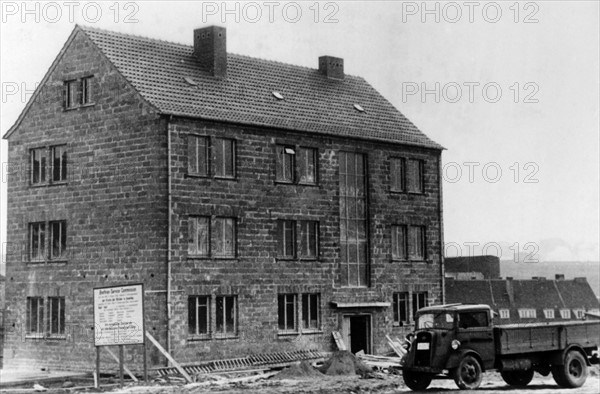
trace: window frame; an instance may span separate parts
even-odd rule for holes
[[[47,260],[51,262],[60,261],[64,261],[66,256],[68,246],[67,243],[67,220],[55,220],[53,221],[48,221],[48,245]],[[60,253],[58,256],[54,256],[54,227],[55,223],[59,225],[59,237]],[[62,240],[64,235],[64,247]]]
[[[510,319],[510,310],[508,309],[502,308],[504,309],[499,309],[499,315],[500,319]]]
[[[429,306],[429,295],[428,291],[415,291],[411,292],[411,299],[412,303],[411,308],[412,314],[411,318],[411,322],[414,322],[414,317],[416,316],[416,312],[420,309]],[[421,304],[420,296],[424,296],[423,301],[424,305],[420,306]]]
[[[318,149],[313,147],[299,146],[296,151],[296,156],[298,156],[300,160],[296,159],[295,161],[296,167],[296,171],[297,184],[305,186],[317,186],[319,182],[318,159]],[[312,164],[314,181],[302,181],[303,174],[303,170],[307,170],[309,167],[305,161],[304,163],[304,157],[303,153],[312,151],[313,157]],[[305,172],[308,174],[308,171]]]
[[[276,161],[275,182],[283,184],[292,184],[296,183],[296,161],[297,149],[295,146],[283,144],[276,144]],[[287,175],[285,172],[287,161],[289,158],[289,178],[288,180]],[[292,150],[292,153],[286,151]]]
[[[566,308],[561,308],[560,311],[561,319],[571,319],[572,313],[570,309]]]
[[[532,308],[521,308],[519,309],[518,310],[519,318],[522,319],[536,319],[537,317],[537,313],[536,309]]]
[[[547,319],[555,319],[555,311],[554,309],[550,309],[546,308],[547,309],[543,309],[544,318]]]
[[[392,224],[391,229],[391,255],[393,261],[404,261],[408,259],[408,226],[404,224]],[[402,231],[402,240],[401,238],[402,246],[402,252],[400,255],[397,242],[399,238],[397,233],[400,228]]]
[[[206,178],[210,177],[211,151],[210,137],[196,134],[187,134],[187,171],[186,175],[192,177]],[[192,163],[190,155],[192,141],[194,142],[195,158],[195,163],[196,171],[192,171]],[[199,154],[201,148],[199,142],[203,140],[203,154],[204,158],[203,162],[204,172],[200,171],[201,158]]]
[[[405,171],[406,175],[405,188],[407,193],[412,194],[425,194],[424,166],[424,161],[421,159],[411,158],[407,158],[405,162]],[[411,178],[412,174],[411,167],[411,163],[417,163],[418,177],[417,182],[418,186],[418,190],[411,190]]]
[[[223,216],[218,216],[213,218],[212,223],[211,238],[210,255],[216,259],[233,259],[237,258],[237,221],[235,217]],[[219,234],[217,227],[221,221],[222,225],[223,223],[222,234],[224,237],[222,240],[224,246],[226,239],[226,221],[231,220],[231,253],[221,252],[218,249],[217,238]]]
[[[277,326],[279,334],[296,334],[299,332],[298,315],[298,295],[295,293],[279,293],[277,298],[278,306],[278,321]],[[288,309],[287,309],[290,304],[292,308],[292,319],[293,317],[292,326],[294,326],[290,329],[287,328],[288,324]],[[284,329],[281,328],[281,318],[280,311],[282,298],[283,300],[283,317]],[[288,297],[291,297],[291,301],[292,302],[288,301]]]
[[[28,226],[29,232],[28,237],[29,243],[28,241],[29,262],[45,262],[47,254],[47,240],[46,221],[39,221],[37,222],[30,222]],[[37,230],[38,237],[38,246],[37,248],[38,252],[34,258],[33,252],[34,250],[33,238],[34,236],[34,226],[40,226],[43,228]]]
[[[70,110],[77,109],[80,105],[80,98],[79,79],[70,79],[64,81],[63,93],[64,105],[63,104],[64,110]]]
[[[48,336],[57,337],[61,337],[65,336],[65,297],[61,296],[50,296],[47,298],[48,302],[47,308],[48,318],[48,325],[47,332]],[[53,302],[57,302],[58,313],[57,320],[57,332],[54,332],[54,319],[53,312],[55,311]]]
[[[426,226],[420,225],[409,225],[408,228],[407,255],[407,260],[418,261],[427,261],[427,245]],[[413,231],[418,231],[418,234],[420,234],[420,238],[417,240],[417,244],[413,245]],[[413,251],[413,247],[414,249],[414,254]]]
[[[27,298],[27,336],[32,337],[44,337],[46,332],[45,329],[45,317],[44,298],[39,296],[32,296]],[[36,328],[35,332],[32,330],[32,326],[33,322],[32,317],[34,310],[35,308],[35,312],[36,320],[35,318]]]
[[[216,295],[214,305],[215,303],[215,325],[214,338],[223,338],[238,337],[238,299],[237,295]],[[233,330],[228,332],[227,327],[227,303],[228,299],[232,301],[232,310],[233,325],[232,323]],[[220,300],[223,303],[221,320],[222,318],[222,330],[219,329],[219,304]]]
[[[408,325],[411,323],[410,318],[410,294],[407,290],[402,292],[397,292],[393,293],[392,298],[393,317],[392,318],[393,324],[400,327]],[[401,318],[404,317],[404,319]]]
[[[213,177],[216,179],[235,180],[237,175],[237,142],[234,138],[214,137],[211,146],[213,161]],[[226,153],[225,151],[226,147],[225,143],[230,143],[230,156],[231,154],[230,162],[232,175],[227,174]],[[218,155],[222,155],[221,169],[217,164],[218,162]],[[222,169],[223,174],[219,173]]]
[[[296,221],[289,219],[278,219],[276,224],[277,234],[277,258],[280,260],[293,260],[297,258],[297,238]],[[287,248],[288,244],[291,246],[292,250],[288,253]],[[289,230],[290,239],[286,238]]]
[[[51,184],[62,184],[68,182],[68,171],[69,167],[68,162],[68,155],[67,144],[63,144],[61,145],[53,145],[49,147],[49,151],[50,167],[51,170],[48,179]],[[55,168],[56,154],[57,148],[63,149],[62,154],[59,158],[60,167],[60,172],[59,179],[55,179]]]
[[[402,157],[390,157],[390,192],[395,193],[405,193],[407,188],[406,187],[406,158]],[[398,180],[400,184],[397,185]],[[395,178],[396,182],[393,182]]]
[[[190,215],[188,218],[188,244],[187,253],[188,257],[197,258],[211,258],[211,244],[212,246],[211,237],[211,216],[194,215]],[[200,220],[206,221],[206,229],[207,233],[204,238],[206,241],[206,253],[200,253],[200,245],[198,232]],[[192,239],[192,235],[193,235],[194,245],[194,250],[190,250],[191,245],[190,240]],[[195,229],[195,234],[191,234],[189,233],[194,232]]]
[[[93,91],[92,84],[93,77],[95,76],[92,75],[88,76],[82,77],[80,81],[81,85],[80,103],[81,107],[95,104],[92,98]]]
[[[188,295],[188,336],[198,338],[211,338],[211,306],[212,304],[210,295]],[[206,314],[205,312],[206,325],[205,326],[206,332],[200,332],[200,314],[199,310],[201,306],[200,301],[202,300],[206,301]],[[194,308],[193,312],[194,322],[191,321],[192,311],[189,310],[192,305],[192,301],[194,303],[193,308]],[[192,327],[192,322],[194,325],[193,332],[189,329]]]
[[[29,181],[31,186],[38,186],[47,185],[49,176],[48,171],[48,151],[47,147],[38,147],[36,148],[32,148],[29,150],[30,158],[30,177]],[[34,158],[37,152],[40,152],[40,158],[38,159],[39,165],[34,165]],[[38,171],[38,176],[39,180],[37,182],[33,181],[36,168]]]
[[[320,227],[319,221],[311,220],[299,220],[298,223],[299,229],[296,233],[297,235],[296,240],[297,246],[295,247],[296,251],[297,258],[303,260],[319,260]],[[303,241],[303,226],[306,225],[309,231],[312,227],[313,232],[312,236],[308,230],[306,234],[307,239]],[[309,254],[304,254],[302,248],[303,242],[306,241]],[[314,244],[314,253],[310,255],[310,245],[311,237]]]
[[[301,328],[302,332],[312,332],[321,331],[322,328],[321,323],[321,297],[320,293],[302,293],[300,298],[301,302],[300,313]],[[313,301],[316,301],[316,323],[313,327],[311,316],[315,309],[313,309]]]

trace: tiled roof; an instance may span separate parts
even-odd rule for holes
[[[600,303],[594,293],[588,282],[577,278],[573,280],[564,280],[556,281],[556,284],[567,306],[572,308],[576,307],[583,307],[589,309],[597,309],[600,307]]]
[[[218,121],[334,135],[389,141],[438,149],[444,149],[424,134],[362,78],[348,75],[342,80],[329,79],[314,69],[232,54],[227,54],[227,76],[223,79],[216,78],[201,70],[192,54],[193,46],[134,36],[86,27],[76,27],[87,35],[143,97],[162,113]],[[281,93],[285,100],[279,100],[272,95],[274,91]],[[353,105],[358,103],[366,112],[358,112]],[[187,82],[186,78],[196,82],[196,86]]]

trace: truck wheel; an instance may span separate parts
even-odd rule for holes
[[[453,372],[453,377],[456,384],[460,389],[465,389],[469,390],[476,389],[480,386],[482,379],[482,369],[478,360],[474,357],[470,355],[466,355],[460,362],[457,368]]]
[[[414,391],[420,391],[424,390],[428,387],[432,380],[432,376],[429,374],[419,372],[411,371],[406,371],[406,370],[402,372],[404,381],[407,387]]]
[[[531,381],[535,372],[532,369],[528,370],[506,371],[500,372],[503,379],[508,385],[516,387],[524,387],[528,385]]]
[[[582,386],[586,381],[588,372],[587,369],[587,364],[585,358],[578,351],[570,350],[566,356],[563,365],[556,365],[552,367],[552,374],[554,379],[559,386],[567,388],[574,388]]]

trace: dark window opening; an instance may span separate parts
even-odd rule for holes
[[[401,326],[405,325],[409,323],[409,318],[408,314],[409,308],[409,292],[402,292],[398,293],[393,293],[393,322]]]
[[[413,321],[415,315],[418,310],[427,306],[428,306],[428,301],[427,292],[414,292],[412,295],[412,315]]]
[[[30,261],[43,261],[45,257],[45,247],[46,249],[45,234],[46,224],[43,222],[36,223],[30,223],[29,228],[29,243]]]
[[[223,335],[237,335],[237,296],[216,296],[216,333]]]
[[[295,158],[296,152],[294,147],[284,146],[276,146],[276,154],[277,161],[276,170],[276,180],[280,182],[292,183],[294,182],[295,162]]]
[[[52,182],[65,182],[67,179],[67,152],[66,145],[61,146],[57,146],[51,147],[52,157]]]
[[[46,182],[47,156],[47,148],[38,148],[30,150],[31,164],[31,184],[41,184]]]
[[[42,334],[44,331],[44,301],[42,297],[27,297],[27,325],[28,333],[33,334]]]
[[[278,294],[278,326],[280,331],[295,332],[297,328],[296,325],[296,294]]]
[[[318,257],[318,245],[319,231],[318,227],[319,223],[315,221],[299,221],[300,227],[299,242],[298,253],[300,258],[314,259]]]
[[[312,330],[318,330],[320,327],[320,294],[302,294],[302,325],[303,329]]]
[[[390,175],[391,181],[391,191],[396,192],[401,192],[405,191],[405,160],[401,158],[391,158],[391,171]]]
[[[296,222],[291,220],[278,220],[277,222],[278,242],[279,246],[278,251],[278,256],[281,258],[288,258],[293,259],[296,255],[295,247],[296,239]]]
[[[60,259],[65,257],[67,248],[66,244],[67,234],[66,221],[53,221],[49,222],[50,228],[50,243],[51,247],[50,254],[50,260],[55,260]]]
[[[49,333],[52,335],[64,335],[65,331],[65,297],[49,297],[48,300]]]
[[[210,296],[190,296],[188,299],[188,330],[191,335],[208,335],[210,331]]]

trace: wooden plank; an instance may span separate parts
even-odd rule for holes
[[[119,358],[106,346],[103,347],[116,362],[119,362]],[[126,373],[136,382],[138,382],[138,380],[130,370],[125,366],[123,366]]]
[[[404,349],[391,339],[389,335],[386,335],[386,338],[390,346],[399,357],[403,358],[406,353],[406,352]]]
[[[347,348],[343,340],[342,336],[339,331],[332,331],[332,335],[335,341],[338,350],[342,351],[346,351],[348,349]]]
[[[173,358],[160,344],[147,330],[146,332],[146,336],[161,353],[174,365],[182,376],[184,376],[188,383],[192,383],[192,379],[189,374],[185,371],[179,363],[173,359]]]

